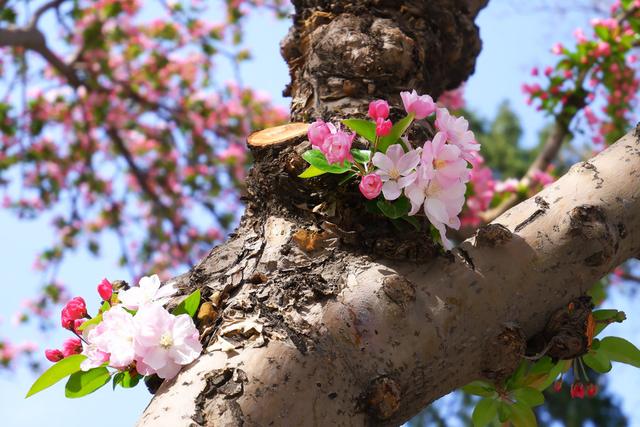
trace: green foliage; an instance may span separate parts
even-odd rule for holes
[[[369,142],[374,143],[376,139],[376,126],[374,122],[368,120],[358,119],[347,119],[342,121],[342,123],[354,132],[368,140]]]
[[[377,150],[381,152],[385,153],[390,145],[401,142],[400,138],[406,131],[413,122],[414,117],[412,114],[405,117],[394,124],[390,132],[387,136],[381,138],[378,145]]]
[[[60,360],[44,372],[34,383],[25,397],[29,397],[53,385],[68,376],[80,371],[80,365],[86,358],[86,356],[80,355],[73,355]]]
[[[384,215],[392,219],[398,219],[405,216],[409,213],[411,205],[409,200],[406,197],[402,196],[395,201],[377,200],[377,206]]]
[[[65,386],[65,396],[68,398],[78,398],[90,394],[103,386],[109,382],[111,375],[106,367],[99,367],[84,371],[79,371],[72,374],[67,382]]]
[[[343,165],[333,164],[329,164],[323,153],[317,149],[313,149],[307,151],[302,155],[303,159],[307,161],[310,165],[324,172],[334,174],[341,174],[347,172],[351,169],[351,164],[345,161]]]
[[[194,317],[198,309],[200,304],[201,296],[200,290],[197,290],[192,293],[179,304],[172,312],[173,315],[187,314],[191,317]]]

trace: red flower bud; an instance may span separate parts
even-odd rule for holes
[[[578,398],[583,399],[585,395],[585,388],[583,384],[579,382],[578,383],[574,383],[571,388],[571,397],[574,398]]]
[[[68,357],[72,355],[82,353],[82,341],[78,338],[68,338],[63,344],[62,349],[62,353],[64,357]]]
[[[378,118],[376,121],[376,135],[380,137],[386,136],[391,132],[392,126],[392,122],[389,120],[385,120],[382,118]]]
[[[64,307],[62,310],[62,326],[67,329],[71,328],[72,324],[69,324],[69,320],[74,321],[72,320],[81,319],[87,315],[87,305],[81,297],[76,297],[71,299]]]
[[[55,363],[56,362],[64,358],[63,354],[60,350],[56,349],[49,349],[45,350],[45,357],[50,361]]]
[[[97,290],[101,298],[105,301],[109,301],[113,292],[112,285],[105,277],[100,283],[97,288]]]
[[[73,326],[74,320],[71,316],[65,306],[61,313],[61,324],[63,328],[70,330],[72,330]]]
[[[598,391],[598,386],[595,384],[588,384],[587,387],[587,396],[589,397],[593,397],[597,395]]]
[[[555,381],[553,385],[553,388],[555,392],[560,392],[562,388],[563,382],[561,379],[556,381]]]

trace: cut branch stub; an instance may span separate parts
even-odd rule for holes
[[[309,124],[305,123],[289,123],[286,124],[266,129],[252,133],[248,138],[248,145],[253,148],[260,148],[283,144],[295,141],[304,136],[306,136]]]

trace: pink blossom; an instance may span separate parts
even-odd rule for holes
[[[394,200],[401,196],[402,190],[414,181],[416,177],[414,170],[420,161],[420,156],[417,150],[411,150],[405,154],[401,144],[394,144],[388,147],[386,154],[377,151],[372,158],[373,165],[379,169],[375,172],[381,177],[383,183],[382,190],[385,199],[390,200]]]
[[[563,53],[564,49],[564,47],[562,43],[556,43],[552,48],[552,50],[551,50],[553,54],[560,55]]]
[[[55,363],[64,358],[64,354],[60,350],[56,349],[46,349],[45,352],[45,357],[50,361]]]
[[[462,117],[457,118],[451,115],[448,110],[441,108],[437,110],[435,122],[437,129],[446,133],[448,141],[455,145],[461,150],[462,157],[469,162],[480,149],[480,145],[476,142],[475,137],[472,131],[468,130],[468,121]]]
[[[443,132],[438,132],[433,139],[433,141],[426,141],[422,150],[421,163],[428,178],[437,180],[440,185],[447,187],[459,182],[467,182],[469,179],[469,169],[467,169],[467,163],[461,156],[461,151],[456,145],[446,144],[447,135]]]
[[[311,144],[314,148],[322,149],[324,145],[325,141],[328,137],[336,132],[335,126],[330,123],[326,123],[319,119],[310,125],[307,133],[309,140]]]
[[[98,293],[103,300],[108,302],[111,298],[113,291],[112,285],[105,277],[100,283],[97,288]]]
[[[139,282],[139,286],[134,286],[127,290],[118,292],[118,298],[121,302],[123,306],[131,310],[136,310],[143,305],[155,302],[163,304],[168,301],[169,297],[173,295],[177,290],[173,285],[169,285],[161,286],[160,278],[156,275],[148,277],[142,277]]]
[[[364,176],[359,184],[359,188],[364,197],[370,200],[374,199],[380,194],[383,185],[382,180],[378,174],[374,173],[371,173]]]
[[[460,229],[460,221],[458,216],[461,211],[464,204],[465,198],[466,185],[462,183],[457,183],[449,187],[444,187],[434,180],[427,178],[428,173],[421,166],[418,171],[416,180],[406,188],[405,192],[411,203],[411,210],[408,215],[414,215],[423,207],[426,216],[433,226],[438,230],[444,247],[448,250],[452,249],[453,245],[451,241],[447,239],[445,226],[455,229]]]
[[[391,131],[392,127],[392,123],[390,120],[386,120],[382,118],[378,118],[376,121],[376,135],[380,137],[387,136]]]
[[[121,305],[116,305],[104,313],[102,322],[95,327],[86,332],[86,339],[89,345],[84,350],[86,355],[91,357],[91,361],[85,367],[93,366],[96,363],[104,358],[104,354],[109,354],[109,365],[119,368],[128,366],[133,362],[135,357],[134,346],[134,340],[136,332],[133,315],[125,310]]]
[[[62,349],[62,353],[64,357],[68,357],[75,354],[79,354],[82,350],[82,341],[78,338],[70,338],[63,342]]]
[[[172,378],[178,373],[182,366],[190,363],[198,357],[202,351],[202,346],[199,340],[199,334],[191,318],[185,314],[174,316],[158,304],[153,304],[141,308],[135,317],[136,330],[135,339],[135,348],[137,356],[136,370],[144,375],[149,375],[155,373],[162,378]]]
[[[351,161],[353,160],[350,152],[352,143],[355,136],[355,134],[350,134],[343,131],[337,131],[336,133],[332,134],[326,138],[324,144],[321,148],[329,163],[333,164],[337,163],[342,164],[346,161]]]
[[[370,103],[368,113],[371,118],[375,121],[378,121],[378,119],[387,119],[389,115],[389,106],[387,102],[383,100],[375,100]]]
[[[86,316],[87,314],[86,303],[82,297],[74,297],[66,304],[64,309],[66,310],[69,316],[75,320]]]
[[[518,187],[519,183],[518,179],[514,178],[509,178],[504,181],[500,182],[497,182],[495,186],[495,191],[499,193],[504,192],[509,192],[511,193],[516,192]]]
[[[420,120],[425,118],[431,114],[436,110],[436,105],[431,96],[425,95],[419,96],[415,89],[411,92],[401,92],[400,94],[405,109],[408,114],[414,114],[416,119]]]

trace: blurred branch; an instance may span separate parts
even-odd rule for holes
[[[55,8],[59,8],[66,0],[50,0],[39,7],[34,13],[29,25],[29,28],[35,28],[41,16],[51,9]]]
[[[31,26],[28,28],[7,28],[9,29],[0,28],[0,47],[18,47],[38,53],[48,63],[62,75],[66,78],[70,85],[76,88],[81,85],[81,81],[77,74],[75,69],[67,64],[47,46],[47,42],[43,33],[35,27]]]

